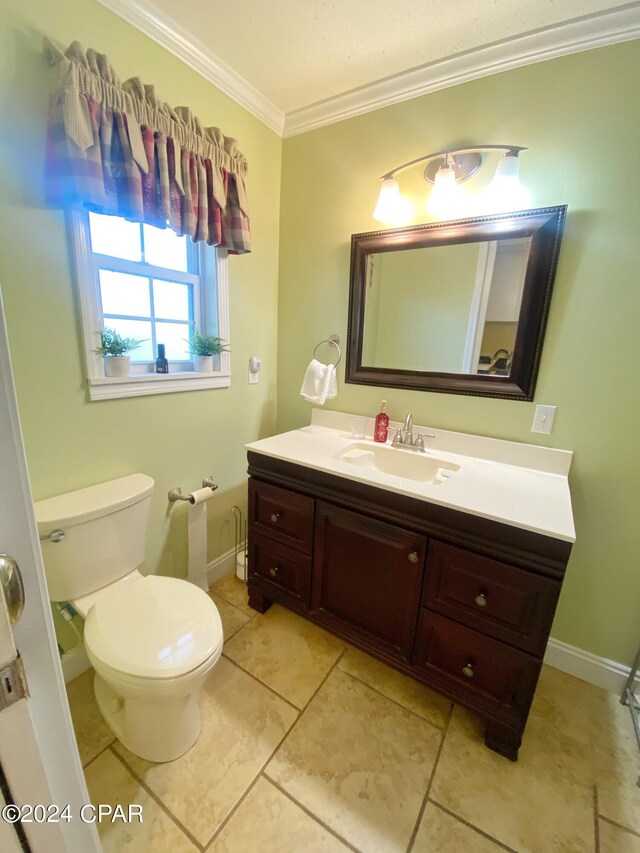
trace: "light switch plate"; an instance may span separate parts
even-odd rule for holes
[[[552,432],[557,406],[547,405],[537,405],[535,411],[534,417],[531,430],[532,432],[548,434]]]

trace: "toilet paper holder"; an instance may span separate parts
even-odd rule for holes
[[[171,503],[178,501],[185,501],[192,502],[191,495],[183,495],[180,487],[176,487],[168,492],[168,501]],[[212,475],[202,480],[202,488],[209,488],[213,491],[217,490],[218,486],[213,479],[213,475]]]

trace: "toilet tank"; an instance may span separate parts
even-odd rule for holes
[[[42,541],[41,545],[50,600],[55,601],[69,601],[94,591],[115,581],[137,568],[143,562],[148,518],[154,481],[151,477],[138,473],[36,502],[35,511],[40,538],[60,528],[65,536],[60,542]]]

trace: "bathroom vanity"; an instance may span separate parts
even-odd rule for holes
[[[567,476],[571,453],[437,430],[425,455],[351,439],[347,416],[319,411],[313,425],[249,445],[249,604],[262,613],[275,601],[297,612],[404,673],[479,713],[487,720],[486,745],[516,761],[574,536]]]

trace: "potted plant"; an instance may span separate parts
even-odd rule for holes
[[[101,344],[96,351],[104,356],[104,369],[106,377],[123,377],[129,375],[130,367],[130,356],[126,354],[139,347],[143,341],[132,338],[123,338],[116,330],[109,328],[100,329]]]
[[[228,351],[228,345],[224,344],[220,337],[213,335],[203,335],[196,329],[188,342],[189,344],[189,350],[194,357],[194,371],[199,372],[208,373],[213,372],[213,357],[218,356],[224,351]]]

